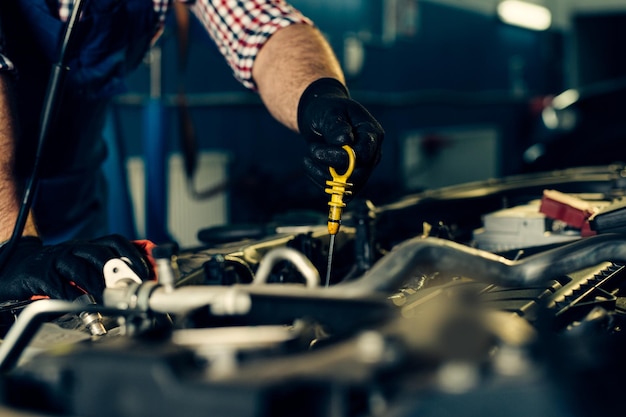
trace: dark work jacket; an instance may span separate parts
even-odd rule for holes
[[[125,76],[139,64],[147,51],[158,26],[158,15],[154,13],[152,0],[86,0],[81,20],[76,24],[66,61],[69,69],[65,78],[64,94],[55,112],[55,121],[43,153],[40,175],[41,179],[34,207],[37,222],[44,240],[51,242],[76,237],[92,237],[106,232],[106,186],[99,168],[106,157],[106,148],[101,135],[108,104],[113,96],[123,90]],[[16,95],[18,119],[21,130],[17,151],[17,173],[20,178],[27,178],[33,163],[39,131],[41,111],[52,64],[58,62],[58,54],[64,23],[58,19],[58,0],[0,0],[0,10],[6,42],[6,55],[15,63],[17,88]]]

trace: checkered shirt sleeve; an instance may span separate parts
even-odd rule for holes
[[[191,10],[199,19],[215,42],[234,73],[235,77],[247,88],[255,89],[252,73],[253,64],[259,50],[274,32],[283,27],[296,23],[312,24],[312,22],[292,6],[282,0],[196,0],[191,6]]]

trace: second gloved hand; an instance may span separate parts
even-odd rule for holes
[[[108,260],[116,258],[124,258],[135,273],[144,280],[151,278],[151,268],[146,256],[141,247],[118,235],[111,235],[92,240],[74,240],[54,245],[44,245],[37,237],[24,237],[18,241],[6,263],[0,272],[0,301],[17,300],[27,300],[35,296],[45,296],[56,299],[73,300],[83,294],[90,293],[98,303],[102,302],[103,291],[105,287],[103,267]]]
[[[348,164],[348,155],[341,147],[346,144],[352,147],[356,154],[356,167],[348,182],[354,183],[353,193],[357,193],[365,184],[375,166],[379,163],[381,156],[381,148],[384,137],[383,129],[376,119],[360,104],[350,98],[346,88],[337,79],[323,78],[315,81],[307,87],[300,100],[298,108],[298,124],[300,132],[309,143],[309,152],[304,162],[306,172],[310,179],[322,188],[326,186],[326,181],[331,179],[329,167],[335,168],[339,173],[344,172]]]

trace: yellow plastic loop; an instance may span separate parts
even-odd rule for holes
[[[355,151],[349,145],[345,145],[341,148],[347,152],[349,159],[348,167],[344,174],[338,174],[334,168],[332,167],[329,168],[330,173],[333,178],[333,181],[337,182],[341,182],[346,184],[348,179],[354,170],[355,167],[356,157]]]
[[[330,206],[328,220],[328,229],[330,234],[337,234],[340,225],[342,210],[346,205],[343,201],[343,196],[352,194],[349,188],[353,185],[347,182],[355,167],[356,157],[355,151],[349,145],[344,145],[342,148],[348,153],[349,161],[347,170],[342,174],[338,174],[336,170],[332,167],[328,168],[333,179],[325,182],[329,188],[325,188],[325,192],[331,195],[331,199],[328,204]]]

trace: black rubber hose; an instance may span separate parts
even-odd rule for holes
[[[358,280],[336,285],[337,289],[344,288],[352,294],[395,291],[409,278],[418,274],[430,274],[436,272],[470,278],[482,282],[508,287],[525,287],[549,281],[572,272],[596,265],[602,262],[626,263],[626,236],[619,234],[606,234],[586,238],[519,260],[514,261],[491,253],[447,240],[436,238],[414,238],[401,243],[379,261]]]

